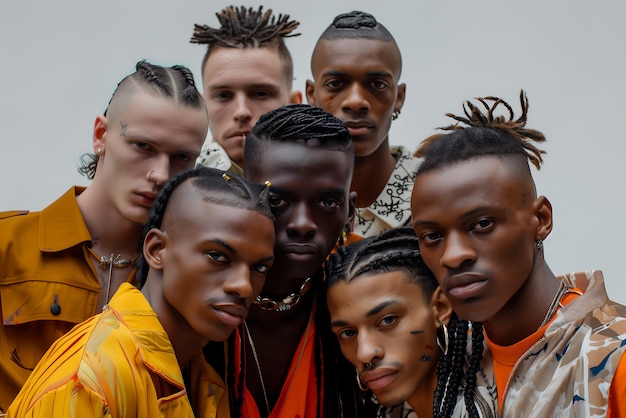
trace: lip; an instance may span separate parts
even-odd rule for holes
[[[217,313],[220,320],[225,324],[233,326],[237,326],[243,322],[248,314],[248,310],[244,307],[238,304],[219,304],[212,307]]]
[[[360,136],[365,134],[375,127],[374,123],[368,120],[349,120],[343,122],[348,128],[350,132],[351,136]]]
[[[455,298],[460,299],[467,299],[475,297],[480,293],[481,293],[486,286],[488,282],[484,276],[472,273],[463,273],[454,275],[448,277],[445,283],[445,287],[446,293],[448,293]]]
[[[315,245],[307,243],[291,243],[281,246],[280,252],[287,257],[294,260],[303,261],[309,260],[317,256],[318,253],[317,248]]]
[[[226,138],[235,141],[241,141],[243,144],[243,138],[245,134],[246,138],[249,135],[250,131],[248,130],[242,130],[244,131],[239,131],[233,132],[227,135]]]
[[[392,380],[393,381],[399,372],[395,369],[380,367],[382,368],[377,368],[371,371],[364,371],[360,376],[360,380],[370,389],[374,391],[379,390],[391,384]]]
[[[138,196],[141,204],[148,207],[151,207],[155,198],[156,198],[157,194],[153,192],[136,192],[138,193],[134,193]]]

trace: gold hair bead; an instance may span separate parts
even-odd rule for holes
[[[230,182],[231,178],[227,173],[223,173],[222,176],[224,180],[228,182],[229,180]]]
[[[271,182],[269,181],[265,181],[264,183],[266,187],[266,188],[270,188],[271,186]]]

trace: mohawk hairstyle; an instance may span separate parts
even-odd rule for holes
[[[191,43],[208,45],[207,50],[202,62],[203,71],[208,59],[215,47],[236,48],[249,48],[276,47],[283,62],[283,70],[290,87],[293,76],[293,63],[291,55],[285,45],[283,38],[299,36],[301,33],[291,33],[300,25],[296,20],[289,20],[289,15],[278,14],[278,17],[272,15],[272,9],[263,12],[263,5],[257,11],[252,8],[229,6],[216,14],[220,24],[220,28],[213,28],[206,25],[195,24],[193,34],[190,40]]]
[[[151,208],[148,220],[144,226],[143,237],[144,240],[149,231],[155,228],[161,228],[166,209],[172,195],[179,186],[189,180],[191,185],[200,192],[202,200],[206,202],[254,211],[273,219],[269,202],[268,184],[264,185],[252,183],[237,175],[213,168],[201,167],[183,172],[169,180],[159,192]],[[136,262],[138,269],[137,275],[138,287],[142,287],[147,278],[149,267],[142,254]]]
[[[372,236],[348,246],[339,247],[336,253],[331,255],[326,263],[326,291],[340,281],[350,282],[364,276],[373,276],[395,271],[405,272],[410,280],[422,288],[425,304],[429,301],[438,286],[436,278],[423,261],[419,248],[419,241],[411,227],[399,227],[384,232],[377,236]],[[468,371],[464,373],[464,366],[468,336],[469,323],[453,313],[448,327],[449,341],[447,354],[441,353],[437,367],[437,381],[433,405],[433,416],[437,418],[451,417],[457,401],[460,387],[465,387],[464,398],[469,418],[479,418],[478,410],[474,402],[474,390],[476,386],[476,376],[482,355],[482,324],[473,324],[472,349]],[[327,346],[326,350],[340,350],[337,340],[328,329],[327,325],[319,331],[331,333],[326,338]],[[326,295],[321,298],[323,310],[327,312]],[[386,409],[382,407],[380,415],[386,414]],[[369,402],[367,397],[362,402]]]
[[[545,151],[539,149],[532,142],[539,143],[546,141],[544,134],[537,130],[526,128],[527,116],[529,105],[525,92],[521,89],[520,98],[522,113],[519,118],[514,119],[514,113],[511,106],[501,98],[490,96],[476,99],[486,111],[486,115],[480,107],[468,101],[463,104],[464,117],[449,113],[445,114],[458,122],[438,129],[452,132],[447,134],[439,133],[426,138],[415,152],[414,156],[425,158],[418,171],[418,175],[444,165],[464,161],[477,156],[488,155],[520,155],[540,170]],[[497,116],[493,115],[500,105],[508,111],[508,120],[504,115]]]
[[[204,108],[204,102],[201,95],[196,86],[192,73],[187,67],[180,65],[175,65],[171,67],[164,67],[142,60],[136,63],[136,71],[122,79],[118,84],[104,112],[105,117],[120,98],[126,97],[140,89],[156,96],[170,99],[176,103],[196,109]],[[99,156],[91,153],[82,154],[80,165],[78,169],[79,173],[85,175],[88,179],[92,180],[95,174]]]
[[[344,13],[336,16],[333,21],[321,35],[319,39],[327,39],[331,40],[347,38],[360,38],[373,39],[388,42],[395,42],[395,40],[387,28],[377,21],[373,15],[360,11],[353,11],[348,13]]]
[[[341,150],[353,156],[353,148],[349,131],[342,121],[320,108],[304,104],[293,104],[284,106],[263,114],[252,129],[250,134],[246,140],[246,145],[244,149],[244,161],[253,161],[258,160],[266,148],[268,141],[295,142],[301,142],[307,145],[332,149]]]

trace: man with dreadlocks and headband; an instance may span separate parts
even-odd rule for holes
[[[122,282],[134,280],[133,262],[140,250],[142,225],[146,222],[151,205],[159,190],[168,179],[178,173],[192,168],[199,153],[208,128],[206,108],[189,69],[182,66],[164,67],[141,61],[136,64],[136,71],[122,80],[115,91],[104,114],[95,118],[92,142],[94,154],[86,154],[80,171],[93,181],[88,188],[74,187],[41,212],[16,211],[0,214],[0,301],[3,323],[0,327],[0,411],[5,410],[41,357],[54,341],[78,323],[99,312]]]
[[[251,308],[249,317],[228,344],[226,379],[231,395],[231,415],[247,418],[279,418],[356,417],[356,386],[353,375],[342,376],[337,369],[337,362],[342,360],[341,353],[328,351],[326,341],[333,336],[328,330],[328,319],[316,309],[323,282],[323,264],[354,214],[355,194],[349,190],[353,165],[353,149],[348,131],[341,121],[321,109],[295,103],[264,114],[255,125],[246,144],[244,157],[246,178],[254,182],[271,181],[270,202],[275,219],[276,241],[274,253],[275,259],[262,292]],[[217,354],[209,354],[208,359],[220,358]]]
[[[257,11],[252,8],[229,6],[216,14],[220,24],[219,29],[196,24],[191,42],[208,45],[202,64],[202,77],[212,139],[208,138],[197,161],[199,165],[214,167],[237,173],[242,173],[243,155],[243,146],[252,127],[263,113],[291,103],[302,103],[302,94],[298,91],[292,91],[293,71],[292,58],[283,38],[300,35],[292,33],[299,24],[287,15],[272,16],[272,10],[263,11],[262,5]]]
[[[351,189],[357,192],[357,210],[354,231],[361,236],[375,236],[387,229],[410,224],[410,195],[419,161],[411,155],[411,151],[402,147],[390,147],[389,132],[392,121],[397,118],[404,104],[406,85],[399,82],[402,66],[402,57],[397,44],[390,32],[370,14],[355,11],[337,16],[319,38],[311,57],[311,69],[314,81],[306,81],[306,94],[309,103],[322,108],[343,121],[349,129],[355,149],[355,166]]]
[[[272,213],[268,203],[268,186],[255,184],[217,169],[203,168],[184,172],[165,185],[156,198],[144,230],[143,255],[139,261],[138,280],[141,290],[129,283],[122,284],[103,312],[76,326],[55,343],[39,363],[7,412],[7,417],[172,417],[228,417],[227,393],[223,381],[203,358],[202,349],[209,341],[223,341],[243,322],[253,301],[260,292],[272,263],[275,236]]]
[[[356,381],[367,396],[363,402],[369,402],[368,390],[376,397],[376,401],[384,406],[379,415],[396,415],[400,408],[386,409],[407,401],[419,418],[438,417],[495,417],[495,404],[489,395],[475,398],[476,376],[483,348],[482,334],[470,334],[480,337],[471,358],[468,373],[464,374],[468,336],[468,322],[461,319],[455,314],[432,273],[421,259],[418,240],[410,226],[392,229],[348,246],[339,247],[326,263],[326,298],[321,298],[320,309],[324,308],[324,299],[329,312],[331,328],[337,338],[326,341],[326,345],[338,343],[344,355],[356,369]]]
[[[425,158],[418,172],[412,195],[413,225],[424,261],[433,272],[456,313],[476,326],[482,322],[487,347],[482,368],[487,380],[496,379],[499,416],[540,417],[625,417],[626,411],[626,308],[608,299],[602,273],[594,270],[555,276],[546,263],[543,243],[550,233],[553,225],[552,206],[546,197],[538,196],[529,166],[529,161],[539,170],[543,153],[532,142],[544,142],[544,134],[526,127],[528,102],[523,91],[520,96],[522,116],[515,120],[512,108],[498,97],[478,98],[478,106],[467,101],[464,117],[447,114],[458,123],[444,128],[452,133],[435,135],[424,141],[418,152]],[[500,106],[505,107],[509,117],[494,115]]]

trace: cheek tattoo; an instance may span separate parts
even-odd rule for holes
[[[410,331],[410,334],[413,335],[423,334],[425,332],[422,330],[413,330],[415,331]]]
[[[122,137],[126,137],[126,134],[127,124],[120,122],[121,127],[121,131],[120,136]]]

